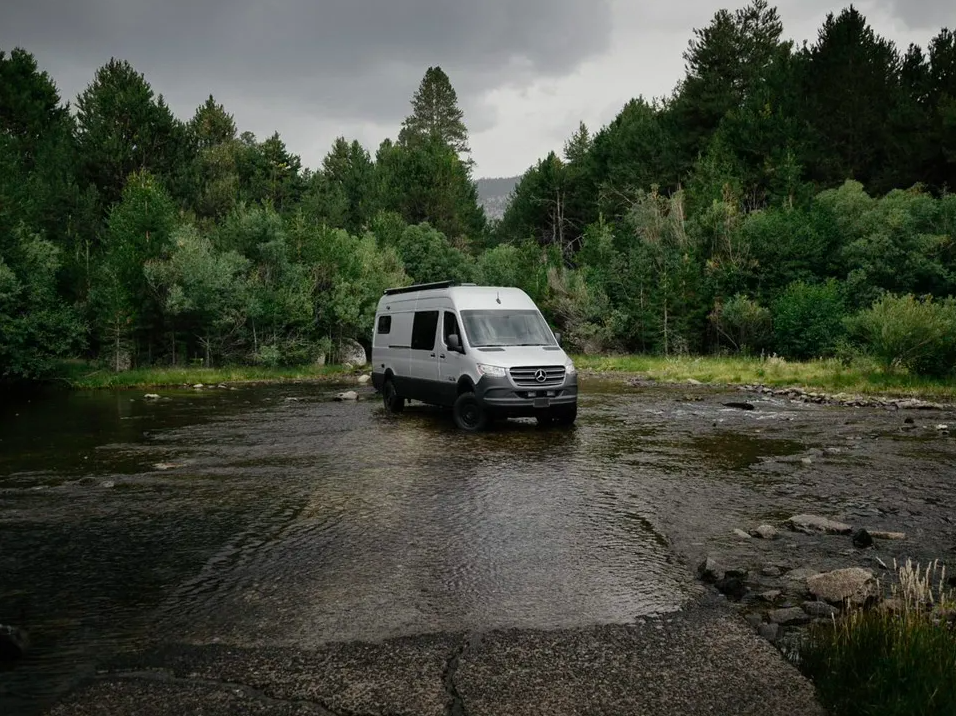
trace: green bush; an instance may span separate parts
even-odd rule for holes
[[[939,377],[950,375],[956,365],[956,300],[950,297],[937,302],[930,296],[918,298],[910,294],[902,296],[886,294],[867,309],[847,319],[846,324],[851,336],[887,369],[903,368],[916,375]]]
[[[766,347],[771,335],[771,315],[767,309],[748,297],[739,294],[722,304],[718,303],[710,315],[711,322],[720,335],[731,343],[735,349],[745,354],[752,354]]]
[[[845,300],[840,286],[834,279],[822,284],[813,284],[800,281],[791,283],[773,304],[774,345],[778,353],[790,359],[806,360],[834,355],[844,336]]]

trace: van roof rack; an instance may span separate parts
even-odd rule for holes
[[[473,284],[462,284],[457,281],[450,281],[445,281],[417,284],[405,287],[390,288],[384,291],[384,295],[391,295],[414,292],[428,290],[447,288],[460,285],[475,285]]]

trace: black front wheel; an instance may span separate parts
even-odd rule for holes
[[[487,409],[482,405],[473,392],[467,392],[458,396],[453,406],[453,417],[456,425],[459,429],[469,432],[478,432],[483,430],[489,425],[489,417]]]
[[[387,413],[397,414],[403,411],[405,404],[405,399],[398,395],[392,380],[388,379],[384,384],[382,391],[384,407]]]
[[[556,424],[563,425],[569,426],[575,423],[577,416],[577,404],[573,404],[573,405],[561,407],[555,410],[554,417]]]

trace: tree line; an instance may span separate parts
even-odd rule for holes
[[[785,42],[778,12],[763,0],[738,11],[718,11],[707,27],[695,30],[685,53],[686,75],[668,98],[631,100],[611,123],[594,133],[582,124],[563,146],[528,169],[515,188],[503,218],[491,222],[479,205],[466,127],[451,80],[439,67],[428,68],[395,139],[384,140],[373,154],[357,141],[337,138],[319,168],[307,169],[276,133],[264,140],[239,130],[231,114],[211,96],[188,120],[180,120],[130,63],[115,59],[102,66],[71,108],[26,49],[0,54],[0,375],[4,381],[49,378],[66,356],[98,361],[117,370],[142,365],[252,363],[275,365],[334,359],[343,340],[368,342],[376,302],[386,286],[445,279],[518,286],[528,291],[576,350],[677,353],[774,352],[794,359],[870,352],[888,365],[944,375],[956,365],[956,246],[956,199],[948,192],[956,180],[956,38],[943,28],[924,49],[914,45],[903,52],[876,34],[853,6],[827,18],[813,43]]]

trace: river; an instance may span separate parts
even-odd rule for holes
[[[371,390],[363,389],[358,403],[332,400],[342,386],[308,384],[199,390],[162,390],[160,400],[146,399],[142,390],[53,393],[32,401],[7,402],[0,411],[0,624],[16,624],[28,630],[33,645],[25,659],[0,669],[0,713],[38,714],[114,655],[164,642],[312,647],[336,641],[371,640],[426,633],[515,627],[543,629],[632,622],[636,617],[675,610],[687,595],[687,574],[674,564],[665,537],[655,528],[650,494],[642,485],[640,465],[619,459],[630,441],[641,441],[640,410],[624,391],[584,385],[581,417],[574,428],[540,428],[532,421],[511,421],[484,435],[458,433],[446,412],[414,406],[398,417],[386,416]]]

